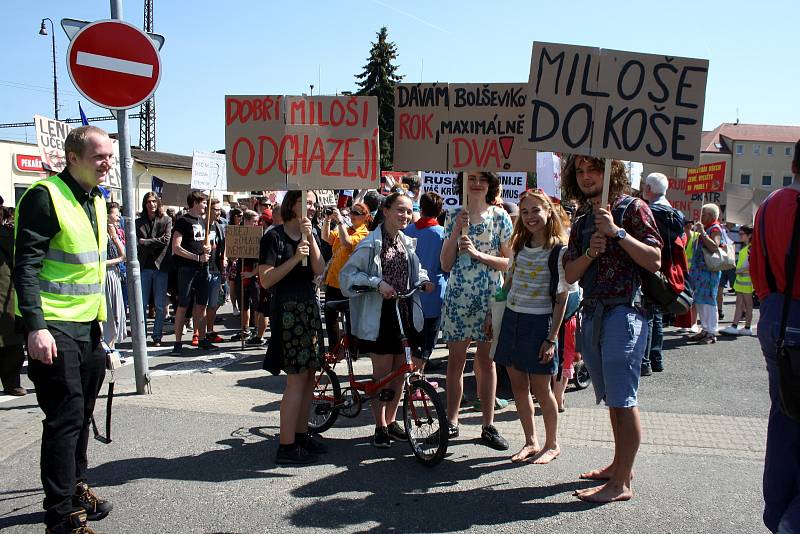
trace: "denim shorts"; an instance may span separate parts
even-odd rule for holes
[[[599,347],[593,343],[594,328],[593,310],[582,310],[582,325],[579,333],[583,359],[590,375],[595,392],[597,404],[604,400],[609,408],[629,408],[637,406],[637,397],[642,359],[646,347],[647,335],[642,326],[647,322],[641,310],[630,306],[618,305],[604,311],[602,319]]]
[[[208,307],[212,308],[216,308],[220,306],[221,290],[222,278],[220,273],[209,273],[209,280]]]
[[[556,347],[553,359],[545,363],[539,362],[539,350],[549,332],[551,321],[551,314],[538,315],[525,313],[519,313],[507,308],[503,314],[501,327],[494,359],[497,364],[530,374],[545,375],[556,375],[558,367],[558,351]]]
[[[210,274],[206,266],[197,268],[193,267],[180,267],[178,270],[178,306],[184,308],[188,307],[191,301],[191,295],[193,289],[194,291],[194,304],[200,306],[207,306],[208,302],[210,281]]]

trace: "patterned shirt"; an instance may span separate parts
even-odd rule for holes
[[[394,290],[400,293],[405,293],[409,286],[409,272],[407,254],[404,246],[401,241],[399,234],[392,238],[382,227],[382,246],[381,253],[382,273],[383,281],[392,286]],[[409,312],[408,304],[409,300],[401,300],[400,307],[404,322],[407,322],[411,316]]]
[[[515,312],[540,315],[553,313],[552,298],[550,291],[550,285],[551,273],[548,265],[551,249],[545,249],[541,247],[531,247],[525,246],[515,257],[510,268],[509,275],[512,279],[507,301],[507,307]],[[562,262],[557,262],[558,278],[557,293],[571,291],[566,281]],[[566,251],[566,246],[560,252],[562,258]]]
[[[641,281],[637,266],[619,243],[611,238],[607,238],[606,252],[594,261],[580,281],[584,291],[584,298],[603,298],[607,299],[632,297],[640,287]],[[622,219],[622,226],[630,236],[645,244],[661,249],[663,245],[652,212],[646,203],[640,199],[635,199],[626,209]],[[571,232],[567,251],[563,259],[564,263],[574,260],[584,254],[589,239],[594,231],[594,215],[592,211],[576,219]],[[594,282],[589,288],[585,285],[591,270],[595,270]],[[614,208],[627,196],[621,194],[614,202]]]

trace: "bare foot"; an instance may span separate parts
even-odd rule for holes
[[[580,474],[579,478],[583,480],[609,480],[613,476],[615,467],[614,464],[608,466],[603,468],[597,469]]]
[[[534,444],[535,445],[526,445],[522,447],[518,453],[514,454],[511,458],[511,462],[517,463],[525,461],[533,457],[538,454],[540,450],[538,445]]]
[[[620,484],[613,484],[609,482],[595,488],[590,488],[584,491],[578,492],[577,497],[581,500],[586,502],[603,504],[613,502],[630,500],[633,496],[632,490],[627,486]]]
[[[583,473],[579,474],[579,479],[586,480],[592,480],[605,481],[609,480],[613,477],[615,469],[614,463],[604,468],[597,469]],[[631,470],[630,480],[633,480],[635,474]]]
[[[556,459],[560,454],[560,446],[556,446],[553,448],[548,448],[541,450],[533,459],[527,460],[531,463],[539,465],[548,464],[552,461]]]

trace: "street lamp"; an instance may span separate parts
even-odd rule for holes
[[[41,22],[39,33],[41,35],[47,36],[48,34],[45,23],[46,20],[50,22],[52,37],[52,46],[53,68],[54,105],[55,120],[59,120],[58,109],[58,98],[56,62],[55,35],[53,21],[49,18],[44,18]]]
[[[310,96],[313,96],[313,92],[314,86],[312,83],[310,86]]]

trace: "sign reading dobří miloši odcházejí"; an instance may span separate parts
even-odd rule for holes
[[[707,60],[610,50],[580,46],[534,42],[527,96],[525,146],[536,150],[582,154],[683,167],[694,167],[698,165],[708,66]]]
[[[249,96],[230,95],[225,97],[226,119],[226,164],[229,190],[279,190],[302,189],[377,188],[380,182],[380,174],[377,97],[333,96],[305,97],[275,95]]]
[[[393,168],[399,170],[434,169],[457,171],[466,170],[505,171],[527,171],[535,169],[535,152],[522,144],[525,134],[526,88],[524,83],[456,84],[433,84],[398,84],[395,89],[394,149]]]

